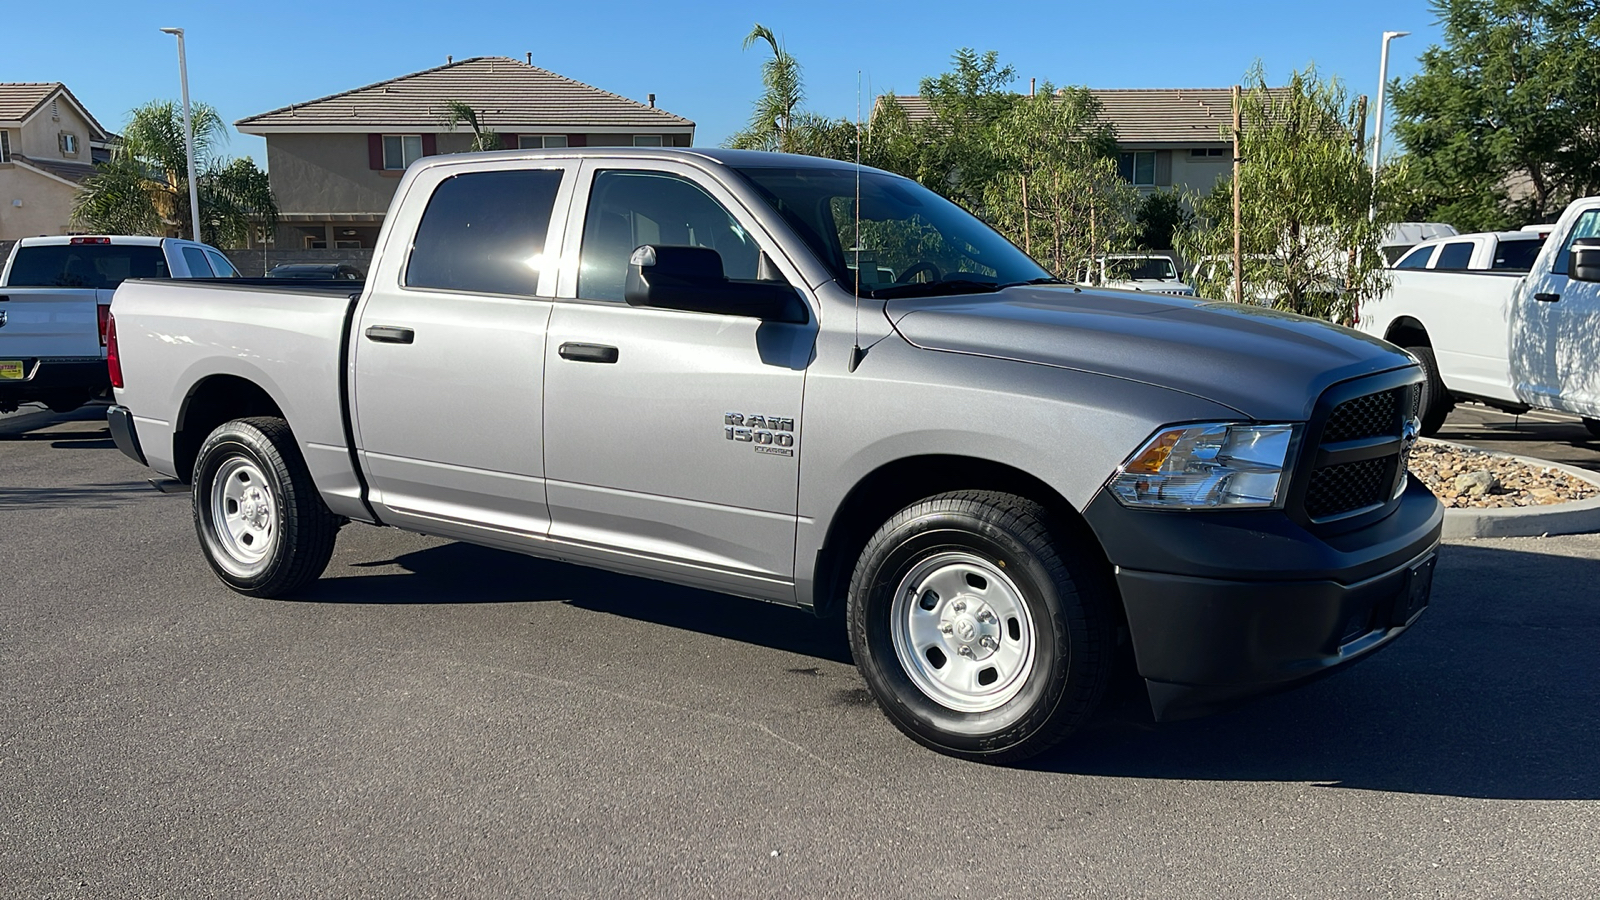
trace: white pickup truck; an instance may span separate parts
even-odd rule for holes
[[[1398,269],[1471,270],[1500,270],[1529,271],[1550,233],[1548,229],[1543,231],[1526,229],[1521,231],[1485,232],[1438,238],[1421,243],[1405,254],[1392,268]]]
[[[1193,297],[1196,293],[1193,287],[1181,280],[1178,267],[1172,257],[1164,254],[1121,254],[1080,261],[1075,281],[1079,284],[1113,289],[1130,290]]]
[[[1537,407],[1579,414],[1591,432],[1600,437],[1600,196],[1575,201],[1564,212],[1526,273],[1497,269],[1469,271],[1438,268],[1395,268],[1391,291],[1363,306],[1358,328],[1408,349],[1425,367],[1429,379],[1419,406],[1423,434],[1437,433],[1456,398],[1473,398],[1514,413]]]
[[[207,245],[179,239],[139,236],[46,236],[21,239],[0,270],[0,412],[12,412],[23,402],[39,402],[56,411],[69,411],[94,398],[109,396],[110,384],[106,363],[106,320],[113,292],[127,278],[192,278],[237,277],[238,273],[221,252]]]

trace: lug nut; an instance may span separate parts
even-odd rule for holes
[[[964,645],[958,648],[958,654],[964,657],[970,658],[973,657],[973,652],[970,647]]]
[[[939,630],[945,634],[951,634],[953,631],[953,626],[949,623],[940,623]]]
[[[985,635],[981,637],[979,642],[982,647],[986,649],[995,649],[997,645],[996,641],[991,636]]]
[[[958,613],[966,611],[967,604],[961,600],[957,600],[953,605],[954,611]]]
[[[987,623],[995,621],[995,616],[990,610],[985,610],[977,616],[979,621]]]

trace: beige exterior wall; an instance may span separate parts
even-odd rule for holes
[[[57,159],[83,163],[90,163],[90,143],[92,132],[88,123],[65,98],[59,97],[55,101],[60,120],[51,119],[51,101],[46,102],[30,119],[23,123],[20,137],[13,131],[12,152],[43,159]],[[79,149],[76,155],[67,155],[60,152],[59,135],[64,132],[75,135]]]
[[[76,188],[13,163],[0,165],[0,240],[10,240],[39,235],[55,235],[67,233]]]

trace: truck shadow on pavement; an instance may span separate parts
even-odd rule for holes
[[[559,602],[583,609],[710,635],[846,664],[852,663],[841,621],[824,621],[802,610],[461,543],[449,543],[380,562],[355,565],[398,565],[408,573],[322,579],[295,599],[312,602],[401,604]]]
[[[1600,799],[1600,560],[1533,552],[1488,543],[1444,547],[1431,608],[1410,632],[1380,654],[1330,678],[1208,718],[1152,725],[1138,682],[1123,684],[1097,721],[1056,751],[1022,765],[1033,772],[1153,779],[1298,782],[1330,787],[1495,799]],[[584,609],[847,664],[851,661],[841,622],[818,620],[807,612],[462,544],[446,544],[370,565],[398,565],[409,573],[324,579],[298,599],[337,603],[463,603],[553,601]]]
[[[1600,560],[1510,550],[1490,543],[1444,547],[1431,608],[1410,632],[1377,656],[1320,682],[1209,718],[1154,726],[1123,709],[1034,767],[1057,772],[1122,777],[1200,780],[1303,782],[1319,786],[1495,799],[1600,799]]]

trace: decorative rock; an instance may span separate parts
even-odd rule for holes
[[[1415,447],[1409,461],[1409,473],[1429,487],[1447,508],[1499,508],[1538,507],[1600,497],[1600,488],[1558,470],[1525,464],[1517,460],[1424,440]],[[1481,486],[1485,476],[1492,482],[1486,490]]]
[[[1479,470],[1460,475],[1455,478],[1453,484],[1454,489],[1457,493],[1474,498],[1498,492],[1501,486],[1499,481],[1494,474],[1486,470]]]

